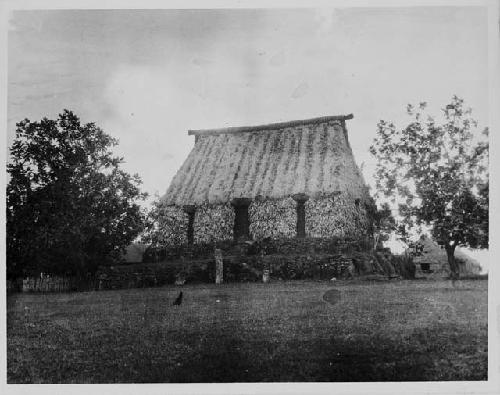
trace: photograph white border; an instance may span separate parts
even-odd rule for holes
[[[388,7],[483,6],[488,8],[488,56],[489,88],[490,166],[490,253],[488,300],[488,381],[438,382],[352,383],[291,383],[177,384],[59,385],[15,385],[6,383],[6,299],[5,258],[5,194],[6,172],[1,173],[0,215],[2,226],[2,241],[0,245],[0,254],[2,265],[0,272],[0,314],[2,318],[0,328],[0,392],[7,394],[35,393],[40,394],[92,393],[151,394],[177,393],[188,394],[208,393],[213,394],[238,394],[285,393],[289,394],[320,393],[352,394],[357,393],[385,394],[390,393],[421,394],[493,394],[500,393],[499,349],[498,345],[500,305],[498,284],[500,271],[493,257],[500,256],[499,244],[498,207],[499,188],[498,181],[499,118],[500,101],[499,96],[500,79],[499,44],[499,1],[491,0],[426,1],[422,0],[392,1],[330,0],[288,1],[211,0],[207,1],[111,0],[37,0],[0,0],[0,40],[2,53],[0,71],[0,118],[5,135],[2,140],[6,143],[7,111],[7,34],[9,18],[13,10],[42,9],[139,9],[242,8],[319,8]],[[2,164],[6,165],[6,149],[1,149]]]

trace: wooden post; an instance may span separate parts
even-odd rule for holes
[[[296,194],[291,197],[297,202],[296,209],[297,214],[296,235],[297,238],[303,238],[306,236],[305,229],[305,203],[309,198],[306,194],[300,193],[301,194]]]
[[[194,243],[194,222],[195,216],[196,206],[192,205],[184,205],[183,208],[184,212],[188,214],[188,222],[187,235],[188,245],[193,245]]]
[[[222,251],[216,247],[215,251],[215,255],[216,273],[216,281],[215,279],[216,284],[221,284],[223,281],[223,260]]]
[[[270,262],[267,262],[266,264],[265,254],[263,250],[261,252],[261,262],[263,267],[263,271],[262,278],[263,283],[268,283],[270,279]]]
[[[234,207],[235,213],[235,217],[233,231],[233,236],[235,241],[242,240],[250,240],[250,233],[249,228],[250,222],[248,209],[252,199],[246,198],[236,198],[231,201],[231,205]]]
[[[268,283],[270,278],[270,273],[269,269],[264,269],[263,272],[263,278],[262,276],[263,283]]]

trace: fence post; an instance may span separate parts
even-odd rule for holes
[[[223,260],[222,251],[216,247],[215,252],[216,273],[216,281],[215,279],[216,284],[221,284],[223,281]]]
[[[263,272],[263,278],[262,276],[263,283],[268,283],[270,278],[270,273],[269,269],[264,269]]]
[[[261,251],[260,258],[261,258],[261,262],[263,266],[264,269],[263,270],[262,279],[263,283],[268,283],[270,279],[270,263],[269,261],[266,265],[265,255],[264,251]]]

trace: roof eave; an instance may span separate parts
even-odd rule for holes
[[[307,125],[337,121],[344,122],[347,120],[353,119],[353,114],[347,114],[349,115],[326,116],[309,119],[267,124],[254,126],[248,126],[234,127],[210,129],[194,130],[189,130],[188,135],[202,136],[226,134],[232,134],[246,132],[252,132],[281,129],[291,127],[303,126]]]

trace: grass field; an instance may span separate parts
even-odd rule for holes
[[[487,281],[461,281],[455,289],[449,281],[339,282],[334,283],[309,281],[260,284],[189,285],[182,287],[184,299],[180,308],[171,305],[181,288],[172,287],[65,294],[11,294],[7,298],[8,383],[207,382],[293,381],[358,381],[487,380]]]

